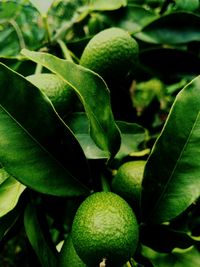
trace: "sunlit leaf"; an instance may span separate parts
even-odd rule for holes
[[[123,6],[126,6],[127,2],[127,0],[114,0],[110,1],[104,0],[90,0],[89,3],[89,8],[92,10],[114,10],[119,8]]]
[[[2,168],[0,170],[0,217],[4,216],[7,213],[15,207],[21,194],[25,189],[26,187],[20,183],[12,177]]]

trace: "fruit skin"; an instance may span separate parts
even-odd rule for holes
[[[71,235],[70,233],[67,237],[67,239],[65,240],[60,253],[59,262],[59,266],[57,267],[87,267],[87,266],[80,258],[77,254],[74,248],[71,237]]]
[[[138,239],[138,224],[134,213],[126,201],[116,194],[111,192],[96,192],[84,200],[78,209],[72,225],[72,240],[76,251],[79,256],[87,265],[92,267],[97,266],[102,262],[103,258],[106,258],[106,266],[120,267],[132,257],[137,247]]]
[[[123,80],[127,73],[135,67],[137,63],[138,59],[138,45],[135,39],[131,37],[128,32],[120,28],[115,27],[111,27],[100,32],[93,37],[86,46],[84,50],[80,59],[80,65],[81,65],[90,69],[97,73],[104,78],[106,82],[109,80]]]
[[[118,194],[126,200],[130,204],[136,207],[138,207],[139,206],[141,190],[142,188],[142,182],[144,170],[146,162],[147,161],[139,160],[137,161],[133,161],[127,162],[121,165],[118,170],[112,181],[112,182],[111,186],[113,191]]]
[[[76,94],[72,88],[68,85],[60,78],[56,75],[51,73],[42,73],[38,74],[34,74],[27,77],[25,78],[27,79],[33,84],[41,90],[51,101],[56,110],[59,114],[63,116],[71,112],[75,107],[78,98]]]

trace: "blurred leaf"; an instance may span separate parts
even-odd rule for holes
[[[9,57],[18,55],[22,48],[27,47],[33,49],[40,47],[44,41],[45,35],[45,31],[43,27],[41,27],[41,21],[40,23],[38,12],[32,7],[28,5],[24,4],[24,5],[15,3],[16,9],[20,12],[16,12],[16,14],[11,17],[6,21],[0,25],[0,56]],[[8,4],[9,2],[4,3],[8,10],[10,6],[6,6],[6,3]]]
[[[176,12],[161,16],[161,17],[155,20],[143,28],[141,32],[140,32],[135,35],[137,38],[146,42],[160,44],[174,44],[187,43],[193,41],[200,41],[200,30],[199,32],[200,24],[200,16],[196,15],[192,13],[180,11],[181,12]]]
[[[90,10],[113,10],[118,9],[123,6],[126,6],[127,4],[127,0],[114,0],[110,1],[104,0],[89,0],[89,6]]]
[[[7,213],[13,209],[16,205],[21,194],[24,190],[26,187],[20,183],[12,177],[6,172],[4,168],[1,168],[0,171],[0,217],[4,216]]]
[[[172,229],[166,225],[149,225],[141,227],[141,242],[145,245],[155,250],[156,251],[163,253],[167,253],[171,252],[174,248],[180,248],[185,249],[194,245],[195,241],[187,234],[183,232],[177,231],[176,231]]]
[[[12,1],[1,1],[0,4],[0,23],[4,23],[11,19],[13,19],[20,10],[21,9],[21,5],[19,5],[19,3]]]
[[[42,15],[46,15],[49,9],[54,1],[55,0],[47,0],[43,1],[37,0],[29,0],[37,9]]]
[[[57,260],[56,253],[57,252],[52,249],[53,245],[49,243],[45,235],[44,236],[44,231],[41,226],[36,209],[33,205],[28,205],[25,211],[24,220],[24,224],[26,233],[29,240],[35,252],[38,257],[42,267],[53,267],[57,266]]]
[[[137,111],[137,115],[140,116],[144,111],[152,102],[155,98],[160,99],[162,99],[164,94],[163,85],[161,81],[157,79],[154,78],[150,79],[151,80],[141,82],[136,84],[136,87],[133,93],[132,98],[133,105],[136,109]]]
[[[116,14],[115,19],[115,26],[117,26],[126,30],[133,34],[136,32],[141,31],[143,27],[154,20],[158,17],[155,13],[146,8],[142,6],[136,5],[128,5],[121,11],[120,15],[118,14]]]
[[[48,98],[44,95],[35,87],[24,78],[15,72],[12,71],[4,65],[0,63],[0,134],[1,138],[0,147],[0,161],[8,173],[24,184],[33,189],[40,192],[55,195],[69,196],[82,195],[88,191],[86,187],[76,179],[81,179],[82,177],[89,176],[87,166],[82,150],[72,133],[68,128],[60,119],[55,112]],[[80,162],[78,173],[75,165],[75,159]],[[65,153],[71,156],[69,158],[64,157]]]
[[[72,62],[60,59],[50,54],[44,53],[34,52],[23,49],[22,54],[34,61],[42,65],[58,75],[60,77],[75,90],[81,101],[84,106],[87,115],[90,122],[90,130],[91,136],[97,145],[103,150],[110,152],[113,157],[118,151],[120,144],[120,134],[114,120],[111,108],[110,97],[109,91],[105,83],[101,78],[101,77],[88,69],[85,68]]]
[[[200,254],[198,250],[194,247],[192,247],[186,250],[182,250],[176,251],[173,252],[168,254],[164,253],[158,253],[146,247],[143,247],[143,254],[151,260],[155,267],[167,267],[171,266],[176,267],[190,267],[199,266],[200,260]]]
[[[0,38],[1,42],[0,43],[0,56],[14,56],[18,54],[20,50],[20,46],[19,42],[18,37],[14,29],[11,25],[7,25],[7,26],[0,28]]]
[[[199,118],[200,110],[200,76],[191,81],[178,95],[173,105],[165,125],[161,133],[154,146],[146,165],[143,182],[142,203],[143,221],[151,221],[157,223],[170,220],[180,214],[196,200],[200,195],[200,183],[199,176],[200,172],[199,151],[200,138],[199,140],[200,122]]]
[[[199,7],[199,0],[176,0],[175,3],[176,3],[176,7],[181,10],[192,11],[194,11],[198,9]]]

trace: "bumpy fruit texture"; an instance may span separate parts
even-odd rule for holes
[[[105,257],[106,261],[106,266],[120,267],[132,257],[137,247],[138,239],[138,224],[134,213],[126,201],[116,194],[111,192],[97,192],[88,197],[79,207],[75,216],[72,226],[72,240],[76,251],[79,256],[90,267],[99,266],[100,263]]]
[[[78,99],[77,95],[76,94],[73,89],[60,78],[54,74],[48,73],[39,73],[41,74],[37,74],[31,75],[27,77],[26,78],[37,87],[50,99],[56,110],[60,115],[65,115],[72,111]]]
[[[123,29],[119,28],[112,27],[101,31],[92,38],[86,46],[84,50],[80,59],[80,63],[81,65],[90,69],[97,73],[101,76],[107,81],[115,79],[116,80],[123,80],[126,75],[130,71],[135,68],[138,60],[138,45],[135,39],[131,37],[129,33]]]
[[[65,240],[60,253],[59,262],[59,267],[87,267],[87,266],[80,258],[77,254],[74,248],[71,237],[71,234],[69,234],[69,235],[66,240]]]
[[[133,161],[127,162],[120,166],[120,167],[117,172],[112,181],[112,189],[114,192],[118,194],[126,200],[131,204],[138,206],[140,201],[140,196],[141,192],[143,175],[146,161]]]

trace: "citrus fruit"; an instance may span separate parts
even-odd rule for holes
[[[88,43],[82,53],[79,64],[90,69],[102,76],[106,81],[110,79],[123,79],[129,71],[135,67],[138,57],[138,45],[135,39],[131,37],[128,32],[120,28],[112,27],[101,31],[95,35],[93,37]]]
[[[138,226],[136,218],[131,208],[125,200],[113,192],[96,192],[85,199],[78,209],[75,215],[72,226],[72,240],[76,251],[80,258],[89,266],[98,266],[102,261],[106,261],[106,266],[120,267],[132,257],[136,249],[138,241]]]
[[[74,248],[71,237],[71,234],[69,234],[64,242],[64,243],[60,252],[59,263],[59,267],[87,267],[87,266],[80,258],[77,254]]]
[[[133,161],[127,162],[121,165],[118,170],[116,175],[113,177],[112,184],[112,190],[116,193],[118,194],[130,203],[135,204],[133,203],[138,204],[140,200],[140,197],[142,185],[143,174],[146,161],[140,160],[136,161]]]
[[[51,73],[41,73],[39,74],[34,74],[27,77],[26,78],[33,84],[41,90],[51,101],[57,112],[61,115],[65,115],[72,111],[74,107],[77,100],[77,98],[76,94],[72,88],[60,78],[56,75]]]

